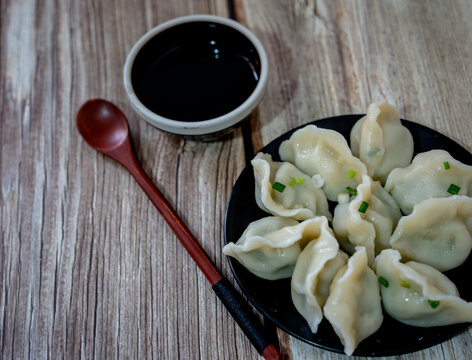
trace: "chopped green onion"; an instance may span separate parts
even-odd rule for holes
[[[379,276],[381,277],[378,277],[378,282],[382,285],[387,288],[389,287],[389,283],[388,280],[387,280],[383,277]]]
[[[443,163],[446,170],[449,170],[450,168],[450,166],[449,161],[448,163],[447,161]]]
[[[304,183],[306,179],[302,177],[296,177],[298,178],[292,177],[290,177],[289,184],[289,186],[294,187],[298,184],[302,184]]]
[[[275,182],[272,186],[272,188],[279,192],[283,192],[286,186],[278,182]]]
[[[458,194],[461,188],[458,186],[454,184],[451,184],[448,189],[447,192],[453,195],[454,195]]]
[[[333,228],[333,224],[331,220],[328,220],[328,224],[331,229]]]
[[[405,288],[409,288],[407,289],[411,288],[410,282],[409,284],[406,280],[404,280],[400,279],[400,283],[401,281],[400,285]]]
[[[349,170],[348,173],[348,178],[353,179],[356,175],[356,171],[353,170]]]
[[[363,201],[358,211],[362,213],[365,213],[369,205],[367,202]]]
[[[436,301],[428,299],[428,301],[427,299],[428,303],[432,309],[434,309],[440,305],[440,301]]]
[[[355,196],[357,195],[357,191],[355,190],[349,186],[346,187],[346,188],[350,195]]]

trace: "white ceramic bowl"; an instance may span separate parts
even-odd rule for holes
[[[266,53],[261,43],[253,33],[237,22],[226,18],[210,15],[192,15],[177,18],[161,24],[142,36],[133,47],[127,57],[124,68],[124,84],[126,92],[131,103],[136,112],[146,121],[157,128],[167,132],[176,134],[191,138],[195,138],[203,140],[211,140],[226,134],[239,125],[249,116],[261,101],[267,80],[268,72],[268,62]],[[222,24],[235,30],[247,38],[252,45],[256,50],[259,63],[259,71],[257,84],[252,92],[246,100],[234,109],[220,116],[206,120],[198,121],[179,121],[164,117],[152,111],[141,102],[137,95],[132,82],[132,75],[133,65],[137,56],[143,47],[152,39],[162,32],[175,26],[194,22],[204,22]]]

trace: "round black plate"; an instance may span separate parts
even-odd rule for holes
[[[290,292],[290,279],[270,281],[259,278],[248,271],[234,258],[228,257],[234,275],[242,290],[254,306],[281,329],[301,340],[327,350],[343,353],[343,347],[338,337],[326,319],[321,322],[317,334],[312,333],[303,317],[296,310],[292,302]],[[362,356],[383,356],[403,354],[423,349],[444,341],[469,327],[469,323],[429,328],[411,327],[398,322],[385,313],[384,322],[378,331],[360,343],[354,354]],[[257,206],[254,196],[254,180],[252,167],[250,163],[242,172],[234,187],[227,207],[225,223],[225,243],[236,242],[249,224],[253,221],[269,215]],[[405,120],[401,122],[409,129],[414,138],[414,154],[434,149],[446,149],[455,159],[472,166],[472,155],[465,149],[449,138],[427,127]],[[472,271],[472,256],[461,266],[445,273],[456,285],[463,299],[472,302],[472,289],[469,278]],[[319,127],[336,130],[342,134],[348,141],[351,128],[362,115],[344,115],[311,122]],[[297,128],[290,131],[277,138],[260,151],[271,154],[274,160],[281,161],[278,152],[280,143],[289,138]]]

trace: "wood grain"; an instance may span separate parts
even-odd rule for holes
[[[365,112],[368,103],[384,98],[396,105],[403,117],[434,128],[471,150],[472,128],[469,113],[472,106],[472,37],[472,2],[465,0],[451,2],[270,0],[113,1],[1,0],[0,5],[0,183],[0,359],[92,358],[195,359],[258,359],[258,355],[220,303],[205,280],[133,179],[118,165],[91,150],[79,137],[73,121],[79,106],[90,97],[103,97],[118,104],[128,117],[137,154],[144,167],[224,274],[231,278],[228,264],[221,253],[225,207],[233,184],[245,164],[242,130],[238,130],[226,140],[209,143],[186,141],[159,132],[137,117],[127,102],[122,83],[122,69],[128,50],[143,33],[163,21],[182,15],[204,13],[235,17],[255,32],[269,52],[270,78],[266,94],[252,122],[252,141],[256,151],[281,133],[311,120],[340,114]],[[445,343],[400,359],[472,359],[471,329]],[[338,359],[346,357],[326,352],[300,342],[279,330],[278,338],[284,359]]]
[[[249,0],[239,0],[237,9],[242,13],[241,17],[265,45],[270,60],[271,72],[267,94],[259,107],[259,121],[253,125],[253,139],[256,151],[281,134],[292,128],[316,119],[348,113],[365,113],[369,103],[385,99],[397,107],[402,117],[431,127],[454,139],[470,151],[472,150],[472,123],[468,114],[472,104],[472,77],[470,60],[472,56],[472,27],[468,18],[472,10],[471,2],[461,1],[446,5],[439,1],[425,3],[408,1],[385,2],[373,1],[296,1],[292,2],[263,0],[256,3]],[[445,343],[426,350],[403,356],[393,357],[400,359],[471,359],[471,328]],[[280,344],[285,357],[296,359],[339,359],[348,357],[325,352],[290,337],[278,330]]]

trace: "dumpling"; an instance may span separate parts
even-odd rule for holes
[[[356,190],[357,195],[348,203],[341,203],[337,205],[334,211],[333,226],[334,231],[341,245],[348,253],[352,254],[355,250],[355,246],[365,246],[370,265],[373,265],[375,255],[385,248],[390,248],[389,242],[392,232],[395,228],[401,216],[400,209],[393,199],[384,189],[379,182],[373,182],[369,176],[364,175],[362,184],[359,185]]]
[[[245,267],[257,276],[269,280],[274,280],[291,277],[295,266],[296,261],[302,249],[312,240],[320,237],[320,223],[324,216],[306,220],[300,223],[293,219],[278,217],[265,217],[249,224],[249,225],[236,243],[228,243],[223,249],[224,254],[235,258]]]
[[[452,195],[472,195],[472,166],[466,165],[454,159],[447,151],[441,150],[433,150],[426,152],[417,154],[409,167],[394,169],[389,175],[386,182],[385,188],[393,197],[405,214],[411,214],[414,205],[426,199],[448,197]]]
[[[391,246],[402,254],[405,258],[431,265],[441,272],[446,271],[461,265],[468,257],[472,248],[472,198],[464,196],[453,196],[448,198],[439,198],[425,200],[417,204],[411,214],[400,219],[397,227],[390,240]]]
[[[349,259],[348,264],[342,267],[336,275],[330,287],[330,292],[323,310],[325,316],[331,324],[344,346],[344,350],[347,355],[351,355],[360,342],[378,330],[382,324],[383,318],[379,287],[377,277],[373,271],[367,264],[367,255],[364,247],[358,247],[356,253]]]
[[[284,141],[279,148],[279,153],[282,160],[291,162],[301,170],[311,176],[320,175],[324,181],[323,190],[330,201],[337,201],[338,194],[345,193],[347,185],[354,188],[362,181],[362,175],[366,174],[367,170],[365,166],[360,160],[353,156],[345,138],[339,133],[335,131],[327,129],[319,128],[314,125],[308,125],[303,128],[298,130],[293,133],[289,140]]]
[[[338,270],[347,263],[348,257],[346,254],[339,250],[339,246],[337,241],[332,234],[328,226],[327,220],[323,218],[320,222],[320,235],[317,239],[310,242],[299,255],[296,263],[291,282],[291,293],[293,302],[296,308],[302,315],[308,323],[312,332],[316,334],[319,324],[323,318],[322,307],[324,306],[329,293],[329,287]]]
[[[400,262],[401,256],[399,252],[392,249],[388,249],[379,254],[375,262],[376,271],[381,287],[382,302],[385,310],[395,319],[408,325],[424,327],[440,326],[472,321],[472,303],[461,299],[455,285],[442,273],[428,265],[411,261],[404,264]]]
[[[369,106],[367,111],[367,115],[358,120],[351,131],[350,138],[352,153],[360,158],[367,167],[368,174],[374,179],[385,183],[387,177],[391,170],[398,167],[404,167],[411,163],[414,149],[413,137],[407,128],[402,125],[397,110],[385,101],[374,103]]]
[[[299,220],[305,220],[319,215],[323,215],[330,219],[333,218],[329,212],[328,203],[325,194],[317,185],[311,177],[298,169],[293,164],[286,162],[274,162],[269,154],[265,154],[259,153],[251,162],[253,166],[255,181],[255,195],[256,201],[261,209],[274,215],[292,218]],[[275,187],[276,182],[280,188]]]

